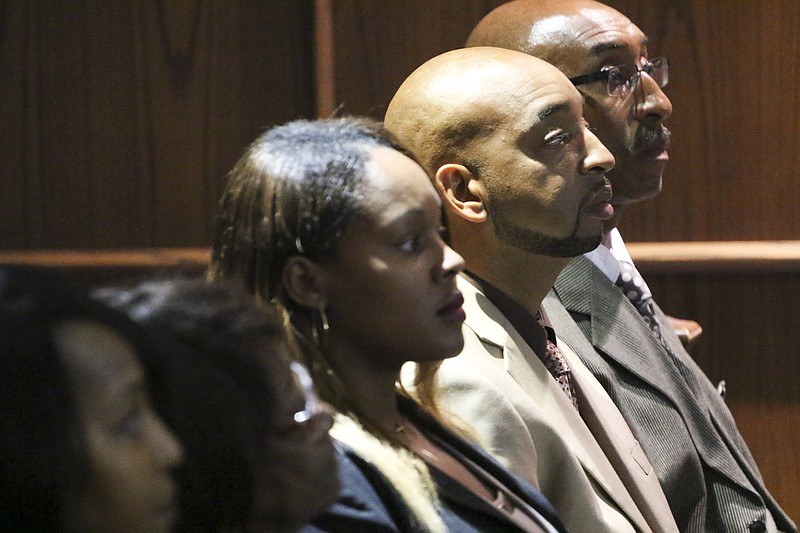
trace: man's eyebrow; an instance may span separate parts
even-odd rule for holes
[[[545,120],[546,118],[555,113],[564,111],[570,108],[568,102],[561,102],[556,104],[550,105],[537,112],[537,118],[541,121]]]
[[[626,45],[620,42],[616,41],[605,42],[596,44],[591,47],[589,51],[590,55],[598,57],[611,50],[615,50],[625,48]],[[641,40],[641,46],[646,49],[648,44],[648,40],[646,37]]]

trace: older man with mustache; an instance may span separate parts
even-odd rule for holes
[[[611,396],[640,442],[661,483],[680,531],[798,531],[767,490],[756,465],[717,389],[687,353],[633,265],[617,227],[627,206],[656,196],[661,190],[663,169],[668,160],[669,132],[661,123],[671,115],[672,105],[662,90],[668,80],[668,59],[648,57],[647,37],[623,14],[593,0],[517,0],[500,6],[481,21],[471,33],[467,46],[496,46],[525,52],[550,62],[563,71],[584,96],[584,116],[593,130],[614,156],[617,164],[607,175],[613,186],[614,217],[605,223],[605,236],[600,247],[571,262],[561,273],[543,306],[560,340],[574,350]]]

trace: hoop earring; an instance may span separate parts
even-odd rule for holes
[[[320,306],[317,310],[319,317],[320,326],[322,331],[318,331],[316,321],[312,314],[311,325],[312,333],[315,345],[321,352],[327,345],[329,330],[330,329],[327,314],[324,307]]]

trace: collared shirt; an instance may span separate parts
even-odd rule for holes
[[[528,345],[537,355],[547,353],[547,339],[556,344],[556,335],[549,322],[541,309],[542,319],[542,325],[537,321],[536,317],[521,305],[506,294],[489,283],[470,272],[464,271],[462,274],[464,278],[481,291],[498,309]]]
[[[608,234],[604,240],[596,249],[583,255],[594,264],[613,283],[615,283],[620,273],[619,262],[626,262],[635,267],[634,263],[617,228],[613,228]],[[652,297],[652,294],[644,279],[642,285],[643,296],[646,298]]]

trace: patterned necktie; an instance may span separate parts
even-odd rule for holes
[[[655,337],[664,348],[680,374],[690,387],[695,391],[700,390],[697,382],[692,373],[675,353],[663,337],[660,327],[656,319],[653,299],[651,295],[645,293],[644,289],[645,285],[642,277],[632,264],[620,260],[620,273],[616,283],[637,310],[649,327]]]
[[[644,293],[644,280],[632,264],[625,262],[619,261],[620,273],[617,279],[616,283],[637,310],[659,341],[666,345],[661,334],[660,327],[655,317],[654,303],[652,297]]]
[[[579,410],[577,395],[574,386],[572,382],[571,371],[564,356],[556,344],[547,337],[546,344],[546,353],[539,357],[543,363],[572,403],[576,410]],[[537,311],[536,318],[537,321],[544,326],[541,313]]]

